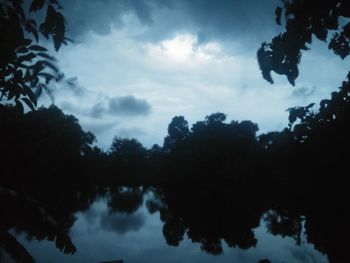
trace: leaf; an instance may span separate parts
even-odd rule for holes
[[[306,107],[307,110],[311,108],[315,105],[315,103],[311,103],[307,106]]]
[[[27,46],[31,44],[32,42],[32,40],[30,39],[25,39],[23,43],[23,45]]]
[[[281,7],[277,7],[275,11],[275,16],[276,14],[275,20],[278,25],[281,25],[281,19],[282,9]]]
[[[61,13],[57,12],[56,11],[55,20],[55,32],[53,37],[55,49],[57,52],[64,41],[65,37],[65,30],[64,17]]]
[[[23,80],[25,82],[30,82],[31,80],[31,69],[30,71],[29,66],[26,70]]]
[[[49,67],[53,70],[58,73],[59,71],[59,69],[53,64],[47,61],[43,61],[45,65]]]
[[[35,109],[35,108],[32,103],[29,99],[24,97],[25,98],[21,98],[22,101],[25,102],[25,103],[30,109],[34,111]]]
[[[27,47],[22,47],[18,49],[15,51],[18,53],[27,53],[29,51]]]
[[[14,80],[18,83],[20,83],[22,81],[23,73],[21,70],[17,70],[14,75]]]
[[[39,86],[35,89],[34,94],[36,97],[37,98],[39,98],[41,96],[42,92],[42,84],[39,84],[41,85],[37,85]]]
[[[28,24],[34,27],[35,29],[37,26],[37,24],[35,20],[33,19],[28,19],[27,21],[27,25]]]
[[[17,66],[20,68],[28,69],[29,66],[28,66],[24,64],[21,63]]]
[[[33,68],[34,70],[33,74],[36,75],[42,71],[45,67],[45,61],[38,61],[34,64]]]
[[[35,55],[45,58],[49,60],[56,61],[56,58],[45,53],[41,52],[40,52]]]
[[[25,13],[21,5],[21,1],[12,1],[13,6],[16,12],[21,18],[23,20],[27,19],[26,18]]]
[[[18,100],[15,101],[16,105],[16,109],[17,109],[19,113],[23,114],[24,113],[24,109],[22,103]]]
[[[37,98],[35,94],[33,93],[32,89],[25,85],[24,84],[23,90],[25,93],[29,98],[32,103],[36,106],[37,106]]]
[[[31,60],[37,56],[32,52],[25,55],[21,56],[18,57],[18,61],[20,62],[27,61],[33,61]]]
[[[44,4],[45,4],[45,0],[33,0],[30,6],[30,12],[35,12],[43,8]]]
[[[40,26],[39,29],[42,34],[48,39],[49,35],[53,33],[52,32],[55,26],[55,20],[56,12],[52,5],[49,5],[47,9],[45,20]]]
[[[50,81],[51,80],[55,78],[56,77],[51,74],[44,72],[43,73],[39,73],[38,76],[44,77],[46,81],[46,83],[47,85]]]
[[[293,124],[296,120],[297,118],[297,117],[294,111],[291,111],[289,115],[289,123]]]
[[[14,93],[13,89],[9,89],[9,93],[7,97],[8,100],[12,100],[15,96],[15,91]]]
[[[59,82],[63,80],[65,76],[64,73],[60,72],[59,72],[56,78],[56,82]]]
[[[38,51],[46,51],[48,50],[44,47],[39,45],[32,45],[28,48],[31,50]]]
[[[37,27],[35,27],[31,25],[27,25],[26,28],[27,31],[31,33],[32,33],[35,38],[36,42],[40,41],[39,40],[39,37],[38,32],[36,28]]]

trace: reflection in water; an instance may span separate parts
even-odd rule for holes
[[[122,233],[111,231],[105,228],[101,223],[105,215],[109,213],[108,203],[104,200],[96,201],[86,212],[81,212],[77,214],[77,219],[70,232],[73,241],[77,247],[77,252],[73,255],[65,255],[59,252],[48,242],[26,242],[22,236],[20,239],[25,245],[32,252],[38,263],[50,262],[54,263],[65,262],[99,262],[105,260],[122,259],[127,263],[131,262],[135,263],[148,262],[214,262],[231,262],[254,263],[261,259],[268,258],[273,262],[286,262],[286,257],[290,263],[304,262],[309,263],[314,262],[327,263],[327,258],[315,250],[311,244],[306,243],[305,235],[301,235],[301,244],[297,247],[293,238],[288,237],[284,238],[270,234],[263,219],[259,222],[260,226],[252,231],[258,241],[255,247],[247,249],[232,249],[224,242],[222,243],[223,253],[219,256],[215,256],[202,252],[200,247],[197,243],[193,243],[185,234],[177,249],[164,243],[164,238],[162,231],[164,224],[160,219],[160,213],[156,212],[152,214],[149,213],[147,207],[143,204],[135,213],[128,216],[138,215],[144,218],[144,224],[139,228],[129,227]],[[113,215],[122,217],[126,214],[119,212]]]
[[[18,232],[21,231],[26,231],[28,240],[33,239],[42,240],[46,239],[54,242],[57,248],[61,251],[67,254],[75,253],[76,249],[69,236],[66,229],[63,228],[61,223],[48,212],[37,200],[11,189],[0,187],[0,206],[3,210],[3,211],[0,221],[0,255],[4,254],[11,257],[18,262],[30,263],[34,262],[34,260],[28,251],[18,242],[13,234],[8,230],[13,229]],[[1,256],[0,258],[0,262],[2,262]]]
[[[7,230],[16,237],[27,249],[37,262],[97,262],[109,260],[122,259],[126,262],[212,262],[215,255],[215,262],[257,262],[265,258],[273,262],[303,262],[328,262],[327,257],[319,252],[328,254],[330,262],[342,262],[339,252],[332,246],[327,246],[327,242],[335,242],[327,236],[328,231],[323,229],[325,222],[336,222],[333,218],[323,219],[327,211],[304,214],[306,207],[295,209],[295,204],[288,204],[281,202],[273,204],[268,199],[251,195],[243,203],[241,194],[228,192],[223,189],[206,189],[202,188],[190,189],[182,186],[180,195],[177,187],[173,186],[169,188],[155,189],[147,189],[143,187],[132,187],[94,188],[90,197],[82,187],[79,192],[61,212],[55,214],[56,218],[61,218],[62,231],[69,234],[78,251],[72,255],[65,255],[55,248],[50,240],[55,241],[57,247],[61,248],[57,238],[50,238],[45,227],[33,229],[34,224],[28,216],[28,226],[13,223],[26,221],[18,214],[12,215],[13,225],[7,224]],[[2,230],[9,220],[2,216],[1,221]],[[333,233],[337,233],[337,225],[333,225]],[[13,203],[2,203],[3,207]],[[58,193],[55,198],[61,199]],[[45,239],[49,241],[36,242]]]
[[[1,188],[1,205],[6,212],[0,219],[1,231],[0,239],[2,260],[10,255],[27,255],[26,262],[33,262],[32,255],[37,262],[97,262],[109,260],[122,259],[126,262],[151,262],[155,261],[174,262],[211,262],[215,256],[215,262],[231,262],[234,258],[240,262],[256,262],[265,259],[275,262],[282,262],[287,258],[289,262],[328,262],[332,263],[345,262],[346,244],[339,233],[346,233],[344,229],[349,218],[346,213],[345,198],[323,195],[308,199],[282,194],[277,198],[261,191],[238,188],[231,185],[211,185],[207,183],[201,183],[195,186],[174,184],[157,188],[113,186],[81,184],[68,184],[61,182],[46,182],[45,189],[38,184],[18,186],[19,192]],[[22,244],[26,250],[19,253]],[[12,236],[14,247],[8,240]]]

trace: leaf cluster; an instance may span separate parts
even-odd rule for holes
[[[53,80],[56,81],[61,78],[61,74],[55,64],[56,60],[51,56],[46,48],[39,44],[40,35],[47,39],[52,38],[56,51],[58,51],[62,44],[67,44],[67,39],[65,36],[65,24],[63,15],[58,11],[61,7],[56,0],[33,0],[30,5],[29,10],[24,9],[24,4],[22,0],[7,0],[0,3],[0,40],[1,44],[0,55],[0,103],[15,103],[19,111],[23,112],[23,104],[32,110],[37,106],[37,99],[41,94],[44,89],[50,97],[53,97],[47,85]],[[41,23],[36,19],[29,17],[34,13],[46,10],[46,15],[44,19]]]
[[[350,53],[350,21],[343,26],[341,24],[341,20],[350,18],[350,5],[348,0],[326,0],[322,1],[310,0],[290,0],[292,1],[283,0],[281,6],[277,7],[275,13],[276,19],[276,23],[280,25],[284,24],[285,30],[284,32],[274,37],[270,43],[263,42],[257,53],[258,62],[264,79],[273,84],[271,70],[278,74],[285,75],[291,84],[295,86],[295,81],[299,74],[298,65],[301,59],[303,50],[308,50],[310,45],[315,37],[324,42],[328,43],[328,48],[343,59],[347,57]],[[330,36],[331,32],[334,35]]]

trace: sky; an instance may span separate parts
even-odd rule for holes
[[[262,78],[256,58],[256,52],[263,41],[268,41],[284,29],[275,24],[274,11],[280,0],[175,0],[107,0],[103,1],[87,0],[61,0],[66,21],[67,35],[75,42],[62,47],[56,55],[60,68],[75,86],[58,84],[53,87],[54,101],[65,112],[76,116],[84,129],[93,132],[96,136],[98,146],[108,150],[114,136],[132,138],[136,138],[148,148],[156,143],[162,145],[167,132],[167,127],[173,117],[181,115],[187,119],[190,125],[205,118],[209,114],[216,112],[227,113],[227,120],[251,120],[259,125],[260,132],[280,130],[287,126],[288,118],[287,109],[294,106],[302,106],[329,97],[330,92],[337,89],[346,75],[350,65],[349,60],[342,61],[327,49],[327,45],[318,41],[314,41],[311,50],[304,53],[300,69],[300,74],[295,87],[291,86],[285,77],[274,75],[275,84],[271,85]],[[48,103],[48,99],[42,96],[41,103]]]

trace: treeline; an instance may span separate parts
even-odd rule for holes
[[[157,185],[180,182],[193,183],[233,183],[237,185],[247,184],[259,187],[278,186],[279,190],[283,186],[301,190],[311,184],[315,187],[329,186],[348,180],[347,151],[349,144],[349,99],[350,85],[348,80],[344,81],[338,92],[333,92],[330,99],[321,100],[317,111],[314,104],[289,109],[289,125],[283,131],[257,135],[258,126],[250,121],[239,121],[226,122],[226,115],[222,113],[214,113],[197,122],[190,128],[184,116],[175,116],[168,127],[168,133],[162,146],[156,145],[148,149],[135,139],[115,137],[109,150],[105,152],[93,145],[95,138],[92,133],[83,131],[75,116],[65,114],[55,106],[44,108],[22,114],[13,107],[0,106],[0,117],[2,125],[0,132],[2,140],[0,147],[3,178],[10,180],[15,177],[30,178],[34,176],[51,180],[76,177],[94,180],[114,180],[126,184],[140,185],[142,184]]]

